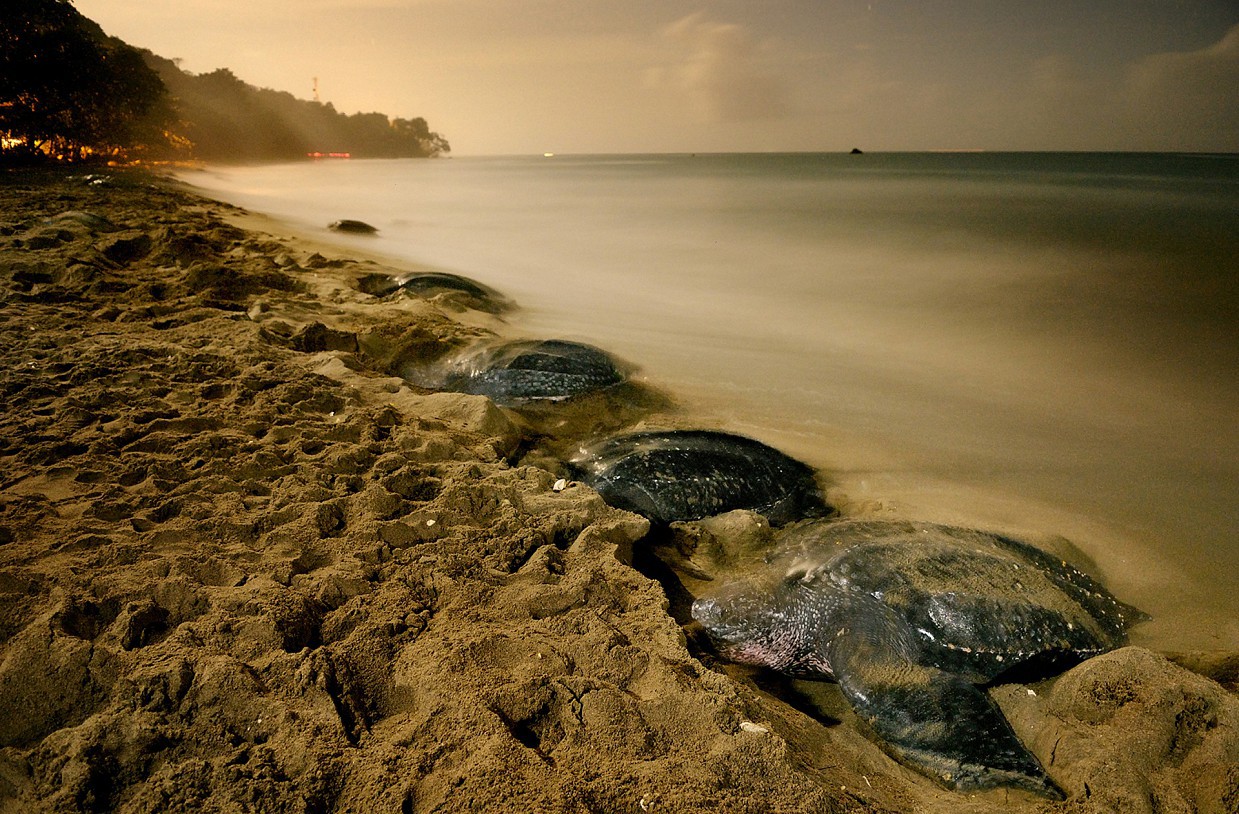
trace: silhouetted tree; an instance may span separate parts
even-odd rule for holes
[[[107,153],[165,142],[164,132],[171,120],[171,109],[166,105],[164,84],[145,63],[140,53],[118,39],[107,37],[99,27],[76,11],[66,0],[22,0],[9,6],[0,17],[0,146],[0,157],[47,155],[77,160],[90,152]]]
[[[4,0],[0,26],[0,158],[58,157],[75,160],[91,154],[147,153],[168,158],[189,147],[200,158],[219,160],[290,160],[314,152],[348,152],[359,157],[421,157],[449,152],[447,141],[429,129],[424,119],[390,119],[379,112],[345,116],[328,104],[296,99],[292,94],[250,86],[225,69],[197,76],[183,72],[175,62],[131,47],[106,35],[97,25],[77,12],[67,0]]]

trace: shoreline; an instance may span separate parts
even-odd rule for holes
[[[679,810],[1041,811],[1056,805],[1018,792],[953,793],[901,767],[866,739],[829,684],[815,716],[775,698],[759,677],[701,654],[671,614],[663,587],[630,566],[645,522],[607,506],[586,486],[554,491],[555,472],[519,460],[538,419],[500,409],[483,397],[421,391],[390,375],[389,362],[401,354],[433,355],[509,325],[447,296],[379,301],[356,290],[353,281],[392,262],[301,237],[264,234],[273,221],[200,196],[177,184],[118,173],[99,186],[48,173],[37,183],[6,177],[0,235],[7,344],[0,529],[0,812],[253,807],[293,811],[525,809],[572,811]],[[1071,797],[1064,809],[1102,812],[1129,796],[1185,800],[1201,811],[1220,810],[1239,793],[1239,700],[1220,685],[1139,648],[1124,648],[1036,688],[1008,684],[995,692],[1013,725]],[[599,404],[575,405],[569,432],[608,426]],[[107,232],[79,221],[42,222],[68,211],[88,211],[121,227]],[[666,424],[693,420],[656,398],[651,414]],[[1113,695],[1119,675],[1137,681],[1130,697]],[[1060,741],[1071,760],[1052,766]]]
[[[733,280],[711,294],[716,305],[684,299],[684,285],[633,276],[631,288],[648,293],[630,300],[613,290],[614,307],[595,297],[625,271],[567,241],[542,254],[536,248],[545,218],[511,230],[512,208],[502,219],[489,209],[481,178],[461,177],[463,201],[478,201],[481,213],[446,195],[445,178],[427,180],[424,201],[440,201],[445,217],[435,217],[408,197],[382,198],[367,186],[373,172],[296,172],[291,187],[283,166],[253,175],[211,171],[181,176],[213,196],[274,213],[266,226],[366,254],[377,261],[471,275],[513,294],[521,306],[507,324],[523,336],[578,339],[637,363],[642,380],[671,391],[686,413],[710,426],[759,438],[829,474],[832,501],[864,515],[928,520],[994,530],[1047,544],[1066,537],[1095,563],[1109,588],[1155,617],[1134,631],[1134,641],[1152,649],[1239,649],[1239,620],[1230,612],[1228,586],[1216,576],[1235,559],[1225,508],[1228,489],[1192,488],[1212,466],[1225,484],[1225,444],[1199,457],[1195,468],[1182,464],[1212,420],[1183,411],[1189,396],[1152,403],[1145,395],[1174,384],[1111,380],[1104,369],[1080,368],[1077,385],[1013,361],[970,373],[966,361],[985,363],[985,350],[971,351],[957,335],[904,335],[885,352],[872,343],[864,359],[851,356],[848,333],[869,331],[865,318],[853,317],[851,331],[839,332],[840,306],[835,306],[829,343],[798,308],[780,300],[747,301],[745,283]],[[923,361],[946,366],[914,375],[899,371],[902,345],[923,343],[948,345]],[[354,213],[383,228],[379,235],[328,235],[323,224],[342,213]],[[1037,360],[1067,352],[1047,345],[1036,350],[1013,346],[993,350],[990,356]],[[737,315],[732,337],[716,335],[702,315]],[[1135,420],[1155,429],[1182,425],[1180,442],[1133,430]],[[289,197],[290,190],[320,182],[333,194]],[[760,326],[783,317],[789,323],[778,344]],[[622,257],[621,242],[603,230],[590,238]],[[654,256],[672,248],[638,228]],[[445,169],[421,165],[403,181]],[[871,318],[879,335],[892,327],[877,313]],[[803,389],[789,370],[813,376]],[[477,231],[478,252],[461,251]],[[1113,404],[1103,398],[1110,389],[1119,394]],[[564,291],[584,297],[579,308]],[[714,343],[724,343],[731,353],[715,352]],[[992,409],[980,407],[992,392]]]
[[[509,323],[522,334],[585,341],[637,363],[645,380],[664,385],[697,421],[762,439],[831,475],[832,487],[861,511],[974,526],[1039,540],[1062,534],[1088,554],[1112,589],[1155,617],[1134,634],[1150,648],[1239,649],[1239,622],[1230,611],[1228,567],[1239,564],[1231,533],[1231,444],[1211,439],[1227,414],[1226,387],[1182,388],[1196,376],[1188,357],[1172,376],[1154,371],[1161,354],[1136,351],[1144,330],[1131,324],[1132,342],[1112,330],[1127,320],[1098,313],[1044,326],[995,318],[995,312],[1032,313],[1060,300],[1064,290],[1088,287],[1084,281],[1045,283],[1042,270],[1093,263],[1118,273],[1126,240],[1112,235],[1105,257],[1071,250],[1059,258],[1020,249],[1024,227],[1012,224],[1014,244],[992,256],[985,245],[962,267],[938,247],[904,252],[889,244],[891,223],[879,224],[870,250],[847,238],[863,225],[846,218],[825,235],[762,228],[779,200],[774,187],[748,179],[749,166],[718,167],[702,176],[687,166],[628,170],[586,161],[576,169],[533,160],[455,167],[436,162],[282,166],[237,173],[216,169],[189,179],[219,198],[260,211],[327,240],[326,223],[346,213],[382,228],[378,238],[331,236],[336,242],[471,276],[513,295],[521,306]],[[720,217],[707,201],[700,213],[685,206],[719,185],[736,199],[727,218],[735,239],[712,235]],[[990,308],[943,301],[937,275],[954,276]],[[819,166],[805,194],[824,206],[837,172]],[[909,297],[893,269],[923,269],[928,297]],[[1167,227],[1169,201],[1153,193],[1140,198],[1157,212],[1155,234]],[[681,193],[641,200],[670,179],[685,184]],[[1014,196],[1032,206],[1041,187],[1018,183]],[[870,192],[887,203],[904,187],[902,182]],[[1042,210],[1038,235],[1060,219]],[[998,308],[997,277],[1013,298]],[[871,194],[858,189],[838,194],[872,203]],[[962,177],[954,174],[937,189],[950,191]],[[523,194],[541,208],[521,213]],[[768,267],[771,273],[746,276],[742,269]],[[863,186],[888,174],[874,167]],[[995,202],[993,189],[969,200]],[[869,266],[893,271],[867,279]],[[927,211],[910,200],[908,214]]]

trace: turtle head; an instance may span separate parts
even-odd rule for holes
[[[731,661],[765,667],[793,675],[830,675],[830,667],[823,654],[823,639],[818,628],[830,613],[829,603],[824,607],[812,586],[797,574],[778,581],[747,580],[730,583],[692,603],[691,615],[705,630],[720,656]]]

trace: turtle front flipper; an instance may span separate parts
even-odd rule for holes
[[[865,629],[873,624],[873,618],[854,616],[843,635],[836,636],[827,646],[827,656],[843,692],[854,710],[864,719],[894,757],[953,788],[966,790],[1004,785],[1020,787],[1058,800],[1064,795],[1047,776],[1037,759],[1025,748],[988,694],[961,676],[911,662],[904,654],[881,646],[885,638],[867,635]]]

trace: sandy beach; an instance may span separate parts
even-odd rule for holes
[[[1060,803],[1012,790],[954,793],[893,761],[870,739],[833,685],[781,680],[713,659],[687,619],[685,597],[698,586],[649,552],[646,520],[608,506],[582,483],[556,488],[562,456],[589,437],[627,427],[696,427],[670,394],[640,389],[534,410],[501,409],[485,397],[428,391],[394,375],[411,363],[430,363],[479,338],[511,334],[503,315],[458,292],[378,298],[358,289],[366,276],[403,271],[280,231],[278,225],[141,172],[0,174],[0,323],[5,351],[0,374],[0,812],[534,812],[1239,812],[1239,657],[1225,653],[1157,653],[1131,646],[1091,660],[1050,681],[992,690],[1014,727],[1069,799]],[[678,529],[681,548],[760,537],[768,532],[757,516],[735,513]]]

